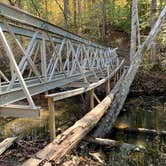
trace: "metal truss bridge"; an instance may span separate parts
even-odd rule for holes
[[[0,59],[1,57],[0,66],[0,116],[4,116],[23,117],[21,116],[33,117],[39,114],[40,107],[36,106],[32,97],[32,96],[60,87],[71,87],[88,89],[92,83],[96,83],[95,87],[100,85],[115,75],[122,68],[124,60],[120,61],[118,57],[115,49],[110,48],[99,45],[63,29],[34,16],[13,7],[0,3]],[[19,105],[21,100],[27,99],[27,105]],[[82,93],[86,91],[83,89]],[[101,81],[102,78],[105,81]]]

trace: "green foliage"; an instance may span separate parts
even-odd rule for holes
[[[102,35],[103,21],[103,6],[104,0],[82,0],[76,1],[76,26],[74,20],[74,7],[73,0],[68,0],[69,2],[68,6],[69,10],[68,22],[69,26],[69,30],[78,33],[86,35],[91,38],[100,39]],[[131,0],[106,0],[106,15],[107,33],[109,33],[112,28],[120,30],[128,33],[129,34],[131,30]],[[63,1],[59,0],[54,1],[48,0],[21,0],[21,5],[23,9],[29,12],[34,15],[38,16],[51,22],[59,26],[64,27],[64,15],[63,10],[64,8]],[[138,0],[139,16],[140,25],[142,31],[148,30],[149,27],[151,2],[148,0]],[[162,9],[162,6],[159,2],[158,7]],[[10,1],[4,0],[2,0],[8,2]],[[79,6],[79,2],[80,4],[80,9]]]
[[[124,31],[128,33],[130,32],[131,18],[130,19],[131,14],[130,14],[131,12],[130,11],[130,7],[127,3],[127,5],[124,6],[126,7],[116,6],[115,7],[111,14],[110,13],[110,18],[108,14],[108,22],[109,20],[112,24],[112,25],[123,30]],[[111,6],[112,4],[108,4],[111,5],[107,7],[110,8],[111,8]]]

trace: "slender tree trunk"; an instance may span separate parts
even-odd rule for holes
[[[45,17],[47,21],[48,19],[48,2],[49,1],[45,0]]]
[[[115,0],[112,0],[111,3],[111,12],[110,10],[112,21],[111,19],[112,26],[114,24],[115,12]]]
[[[131,38],[130,53],[130,63],[131,63],[136,52],[137,38],[137,0],[132,0],[132,11],[131,26]]]
[[[152,29],[156,20],[156,13],[157,9],[156,11],[157,7],[157,0],[152,0],[151,3],[151,18],[150,22],[151,28]],[[156,41],[154,40],[151,46],[151,50],[150,61],[153,66],[156,62]]]
[[[63,0],[64,2],[64,25],[65,29],[69,30],[67,29],[69,29],[68,25],[69,15],[69,0]]]
[[[74,16],[74,27],[77,28],[77,13],[76,9],[77,5],[76,0],[73,0],[73,4],[74,14],[73,12]]]
[[[78,18],[77,16],[80,32],[82,27],[81,21],[82,19],[81,20],[82,16],[82,0],[78,0],[77,3],[78,1]]]
[[[59,7],[64,16],[64,27],[67,31],[69,28],[69,24],[68,26],[69,22],[69,17],[70,13],[69,4],[69,0],[63,0],[63,8],[61,5],[58,0],[55,0],[56,3]]]
[[[102,11],[103,18],[102,29],[102,40],[104,40],[106,35],[106,30],[107,26],[106,28],[107,22],[106,8],[107,0],[103,0]]]
[[[19,0],[17,1],[18,7],[18,8],[22,9],[22,4],[21,0]]]

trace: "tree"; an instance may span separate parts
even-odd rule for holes
[[[130,63],[131,63],[133,59],[133,55],[134,56],[136,52],[136,48],[137,40],[136,41],[137,35],[137,0],[132,0],[132,14],[131,21],[132,19],[131,24],[131,37],[130,52]]]
[[[29,8],[29,11],[31,8],[30,8],[30,4],[32,5],[32,6],[35,11],[35,12],[38,17],[41,17],[40,6],[39,6],[39,2],[35,0],[30,0],[30,1],[27,1],[27,4],[29,6],[28,8]],[[30,2],[31,2],[31,3]],[[30,3],[30,4],[29,3]],[[30,11],[29,12],[30,12]]]
[[[81,27],[82,23],[81,25],[82,13],[82,0],[78,0],[77,3],[78,1],[78,10],[77,8],[78,12],[78,18],[77,16],[79,25],[80,29]]]
[[[48,2],[49,1],[45,0],[45,19],[48,20]]]
[[[103,18],[102,25],[102,39],[104,40],[106,35],[107,23],[107,17],[106,8],[107,0],[103,0],[102,9],[102,13],[103,17],[102,20]]]
[[[156,20],[157,5],[157,0],[152,0],[151,3],[151,14],[150,23],[151,29],[152,29]],[[151,48],[151,50],[150,61],[153,66],[156,62],[156,42],[155,39],[152,43]]]
[[[76,0],[73,0],[73,10],[74,8],[73,12],[74,10],[73,16],[74,14],[74,19],[73,17],[74,21],[74,27],[77,28],[77,10],[76,12],[77,5]]]
[[[69,0],[63,0],[64,2],[64,12],[65,22],[64,22],[66,30],[67,29],[69,29],[68,21],[69,17],[69,11],[70,13],[69,6]]]
[[[69,30],[67,29],[69,29],[68,23],[70,10],[69,9],[69,0],[63,0],[63,6],[65,7],[62,7],[58,0],[55,0],[56,4],[58,5],[64,16],[64,25],[65,29]]]

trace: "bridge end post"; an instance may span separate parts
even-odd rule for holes
[[[49,127],[50,137],[50,141],[53,141],[54,140],[56,136],[55,131],[56,133],[55,124],[55,110],[53,98],[49,97],[48,98],[49,115]]]
[[[90,107],[89,107],[91,111],[94,107],[94,94],[93,96],[94,92],[94,89],[91,89],[89,92],[89,97]]]

